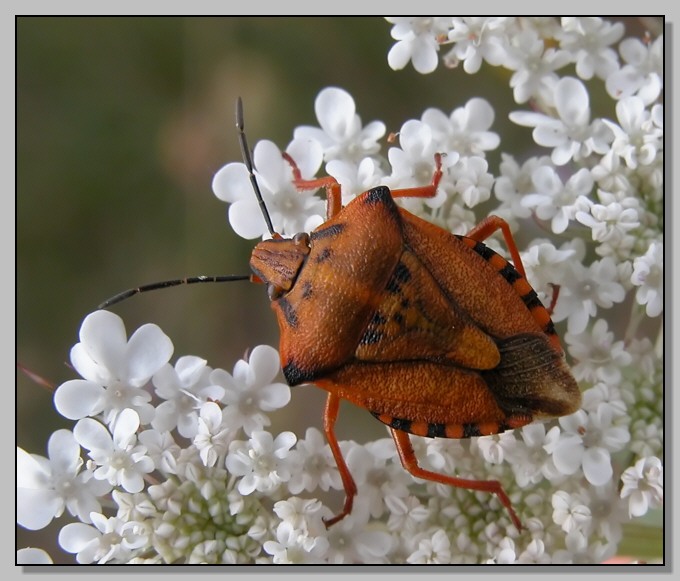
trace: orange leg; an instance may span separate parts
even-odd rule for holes
[[[547,310],[550,316],[552,316],[554,309],[558,299],[560,289],[560,285],[549,283],[552,288],[552,295],[550,304]]]
[[[327,193],[327,220],[332,218],[338,214],[342,208],[341,186],[334,177],[330,176],[309,180],[303,179],[298,166],[291,156],[287,152],[282,152],[282,155],[292,168],[293,176],[293,183],[298,190],[302,191],[316,189],[324,187]]]
[[[293,183],[297,189],[302,191],[324,187],[327,192],[327,220],[337,215],[342,208],[341,186],[334,177],[330,176],[308,180],[303,179],[300,171],[296,163],[288,153],[283,152],[282,155],[292,168],[293,174]],[[437,153],[435,156],[435,170],[431,184],[424,186],[393,190],[391,192],[393,197],[434,197],[443,173],[441,169],[441,154]]]
[[[521,532],[522,526],[512,506],[509,498],[498,481],[481,481],[457,478],[425,470],[419,466],[408,433],[390,428],[401,461],[405,469],[415,477],[456,487],[488,492],[496,494],[503,506],[507,509],[511,519],[516,528]]]
[[[435,171],[433,175],[432,181],[429,185],[403,189],[397,189],[391,191],[393,197],[434,197],[438,186],[443,174],[441,167],[441,154],[438,153],[434,155],[435,161]]]
[[[509,226],[507,222],[498,216],[492,215],[484,219],[471,230],[466,236],[480,242],[485,240],[498,230],[501,229],[504,238],[513,260],[514,266],[525,278],[526,274],[515,242]]]
[[[324,521],[326,527],[328,528],[348,515],[352,510],[354,497],[357,493],[357,488],[352,476],[343,457],[334,430],[334,426],[338,416],[340,402],[340,398],[330,393],[327,398],[324,414],[324,428],[325,434],[340,473],[346,496],[344,505],[342,511],[332,518]]]

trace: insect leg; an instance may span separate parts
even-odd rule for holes
[[[435,156],[435,171],[433,175],[432,182],[426,186],[392,190],[391,192],[393,197],[433,197],[436,195],[436,191],[443,174],[441,167],[441,154],[437,153]]]
[[[334,394],[329,394],[326,401],[326,405],[324,413],[324,430],[334,458],[340,473],[346,496],[344,505],[342,511],[332,518],[324,521],[327,528],[341,520],[352,511],[353,499],[357,492],[357,488],[341,452],[334,430],[334,426],[339,412],[340,398]]]
[[[503,506],[507,509],[511,519],[516,528],[521,532],[522,526],[512,506],[509,498],[498,481],[482,481],[458,478],[441,474],[423,469],[418,464],[408,433],[390,428],[401,461],[405,469],[415,477],[456,487],[488,492],[496,494]]]
[[[327,220],[332,218],[338,214],[342,208],[341,186],[333,176],[329,176],[307,180],[302,178],[299,168],[293,158],[286,152],[282,152],[282,155],[291,167],[293,174],[293,183],[298,190],[302,191],[316,189],[322,187],[326,189],[327,203]]]
[[[560,289],[560,285],[549,283],[552,288],[552,295],[550,304],[547,310],[550,316],[552,316],[559,294]]]
[[[518,249],[508,223],[503,219],[495,215],[491,215],[479,222],[471,231],[466,234],[466,237],[482,242],[492,235],[495,232],[500,229],[502,233],[513,260],[514,266],[522,275],[526,277],[526,273],[523,266]]]

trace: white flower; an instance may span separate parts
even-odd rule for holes
[[[576,73],[583,79],[590,79],[595,75],[605,80],[614,71],[618,69],[618,59],[616,53],[610,46],[620,40],[626,30],[621,22],[612,23],[596,17],[562,17],[562,28],[558,35],[561,48],[573,54],[576,62]]]
[[[365,499],[357,495],[354,502],[354,511],[330,528],[326,534],[330,545],[327,556],[327,562],[332,564],[355,563],[367,564],[382,563],[387,563],[387,556],[393,544],[392,536],[383,530],[371,528],[368,524],[370,513]]]
[[[461,155],[478,155],[483,156],[485,151],[496,149],[501,141],[497,133],[488,130],[494,122],[494,109],[487,100],[480,98],[472,98],[464,106],[454,109],[450,115],[446,116],[441,110],[434,108],[427,108],[420,119],[431,128],[433,139],[437,144],[440,152],[454,151]]]
[[[450,168],[450,177],[454,182],[453,191],[459,194],[466,206],[471,208],[483,202],[487,201],[490,197],[494,181],[493,175],[488,172],[488,163],[483,157],[472,155],[473,156],[462,157],[455,165]]]
[[[489,561],[489,564],[511,564],[515,563],[517,557],[516,552],[516,547],[514,542],[510,537],[505,537],[499,542],[494,558]]]
[[[88,315],[81,325],[79,342],[71,350],[71,363],[84,380],[70,380],[58,387],[54,396],[55,405],[60,414],[71,420],[101,414],[106,424],[112,423],[121,411],[129,407],[138,413],[143,424],[148,424],[153,418],[154,408],[149,402],[152,396],[143,387],[160,368],[167,363],[173,352],[172,342],[157,325],[149,324],[143,325],[127,340],[124,322],[116,315],[102,309]]]
[[[303,231],[307,220],[324,214],[324,202],[312,193],[298,190],[293,183],[293,169],[273,142],[265,140],[257,143],[253,151],[253,162],[257,169],[256,173],[257,181],[275,231],[282,235],[290,236]],[[224,166],[215,174],[212,184],[213,193],[223,201],[229,203],[229,222],[236,233],[243,238],[252,239],[268,235],[267,227],[244,163],[232,163]],[[295,140],[289,146],[287,151],[295,161],[300,170],[302,179],[310,179],[316,174],[322,162],[323,154],[319,142],[308,140]]]
[[[631,277],[631,283],[638,287],[636,294],[636,301],[642,305],[646,305],[646,312],[649,317],[654,317],[658,316],[662,313],[664,304],[663,299],[664,280],[663,271],[663,242],[653,242],[649,247],[645,255],[635,258],[633,265],[633,273]]]
[[[630,438],[627,428],[612,423],[614,412],[609,404],[603,403],[595,411],[590,413],[580,410],[573,414],[559,419],[560,424],[564,430],[553,449],[553,460],[557,469],[564,474],[569,475],[574,474],[581,466],[586,479],[595,486],[603,485],[613,477],[613,472],[610,453],[620,451]]]
[[[224,394],[223,388],[209,383],[209,376],[212,370],[207,364],[206,360],[193,356],[183,356],[178,359],[174,366],[167,364],[158,371],[152,378],[156,394],[164,400],[156,408],[156,412],[151,425],[156,429],[162,432],[169,432],[176,428],[181,436],[191,438],[195,435],[198,425],[198,416],[201,405],[208,400],[219,400]]]
[[[408,556],[406,561],[411,564],[426,564],[451,563],[451,545],[447,533],[442,529],[437,529],[432,533],[428,534],[419,540],[418,545],[418,549]]]
[[[480,69],[483,60],[494,66],[502,65],[508,58],[508,41],[505,29],[511,27],[514,22],[515,18],[463,17],[453,17],[451,29],[448,34],[448,40],[455,44],[444,58],[447,65],[453,67],[463,60],[464,71],[472,75]]]
[[[575,239],[576,244],[569,245],[565,244],[558,250],[552,242],[537,238],[521,255],[523,265],[527,274],[527,279],[539,294],[539,298],[549,304],[550,297],[546,293],[551,285],[561,283],[567,262],[581,259],[581,249],[576,247],[583,244],[581,240]]]
[[[623,486],[620,494],[621,498],[629,498],[629,514],[631,518],[643,516],[651,508],[655,508],[663,505],[663,466],[658,457],[647,457],[639,459],[633,466],[626,469],[621,476]]]
[[[405,498],[401,498],[390,495],[385,497],[385,504],[390,514],[387,523],[387,528],[391,531],[398,532],[401,534],[412,534],[422,527],[422,523],[432,516],[428,507],[423,505],[417,497],[412,495]]]
[[[609,308],[615,303],[622,302],[625,297],[624,287],[617,281],[617,270],[614,262],[610,257],[606,257],[601,260],[595,262],[588,267],[583,266],[580,262],[569,262],[561,282],[560,295],[553,313],[553,320],[557,322],[568,319],[568,333],[578,334],[584,331],[590,317],[597,315],[597,307]]]
[[[534,128],[532,135],[535,142],[539,145],[553,148],[551,158],[554,164],[560,166],[567,164],[571,160],[580,161],[590,156],[593,152],[601,154],[606,153],[613,138],[611,130],[602,120],[596,119],[590,124],[589,94],[581,81],[570,77],[564,77],[557,82],[554,88],[555,109],[559,119],[541,113],[518,111],[510,113],[510,119],[517,124]]]
[[[370,442],[363,446],[353,445],[348,451],[342,450],[349,469],[358,488],[361,492],[361,497],[366,499],[371,516],[378,518],[382,515],[385,509],[384,498],[390,495],[405,499],[409,494],[408,486],[413,480],[409,473],[398,463],[391,462],[395,455],[393,439],[384,438]]]
[[[106,483],[93,479],[91,470],[81,470],[83,462],[80,456],[80,447],[69,430],[62,429],[54,432],[50,437],[48,443],[48,459],[38,455],[29,454],[17,446],[17,487],[16,496],[17,523],[30,530],[42,529],[50,523],[52,519],[61,515],[65,509],[84,522],[89,522],[89,513],[102,510],[99,499],[108,493],[111,487]]]
[[[278,352],[271,346],[261,345],[253,349],[247,361],[242,359],[237,362],[233,369],[233,376],[221,369],[214,370],[210,377],[211,382],[224,388],[224,395],[221,400],[225,405],[223,412],[225,426],[235,431],[242,427],[247,436],[271,424],[266,412],[270,412],[283,407],[290,401],[290,387],[286,384],[273,381],[281,369]]]
[[[557,524],[567,533],[572,533],[575,531],[584,531],[589,527],[592,517],[590,509],[582,503],[580,499],[560,490],[554,493],[552,497],[553,515],[553,521]]]
[[[587,211],[577,210],[574,216],[578,221],[592,230],[592,239],[600,244],[615,247],[624,244],[627,238],[633,238],[627,233],[641,225],[637,208],[627,208],[617,202],[606,204],[592,204],[588,206]]]
[[[74,437],[81,446],[89,451],[89,455],[98,467],[94,471],[94,477],[99,480],[106,480],[114,486],[120,485],[127,491],[132,493],[141,491],[144,487],[144,476],[154,470],[154,463],[148,455],[145,447],[137,444],[136,432],[140,424],[138,413],[131,409],[125,409],[119,415],[114,425],[112,434],[99,422],[90,418],[81,419],[74,427]]]
[[[248,441],[232,441],[229,446],[229,452],[226,458],[226,467],[229,472],[237,476],[241,476],[238,485],[239,492],[243,495],[248,495],[257,490],[261,492],[270,493],[278,488],[280,483],[289,481],[291,474],[291,469],[289,460],[290,450],[296,441],[296,436],[291,432],[282,432],[274,439],[269,432],[261,431],[254,431]]]
[[[652,118],[652,112],[645,108],[645,103],[638,97],[632,96],[620,99],[616,106],[618,124],[608,120],[604,121],[614,134],[614,138],[611,148],[615,153],[625,160],[627,166],[632,169],[653,164],[657,159],[659,152],[663,150],[663,125],[657,125]]]
[[[381,149],[378,141],[384,134],[386,129],[384,123],[379,121],[373,121],[362,128],[361,119],[357,114],[354,100],[348,92],[340,88],[334,87],[328,87],[321,90],[315,100],[315,112],[321,128],[302,126],[296,128],[294,134],[295,140],[302,142],[309,141],[318,143],[321,147],[325,161],[336,159],[348,160],[358,164],[364,157],[375,155]]]
[[[555,466],[550,452],[558,441],[560,432],[559,427],[554,426],[547,430],[544,423],[538,422],[524,426],[518,433],[522,436],[520,441],[514,433],[504,434],[499,443],[504,449],[506,460],[512,468],[517,484],[521,488],[525,488],[531,484],[536,484],[545,478],[556,482],[562,476]]]
[[[529,543],[524,551],[518,556],[517,561],[519,563],[542,564],[550,564],[551,560],[550,556],[546,551],[546,545],[544,541],[538,538],[534,538]]]
[[[630,171],[626,166],[621,165],[621,158],[611,149],[599,162],[598,164],[591,169],[591,173],[601,190],[618,194],[633,194],[629,177]]]
[[[513,222],[519,219],[528,218],[531,214],[531,210],[523,203],[524,195],[536,191],[532,178],[533,173],[538,167],[550,165],[550,158],[546,156],[529,158],[520,166],[513,156],[501,152],[500,174],[496,179],[494,185],[494,193],[496,197],[502,204],[493,212],[507,220]]]
[[[383,183],[384,179],[384,173],[379,163],[373,158],[367,157],[360,161],[358,166],[354,163],[343,160],[331,160],[326,165],[326,171],[337,180],[341,187],[343,206],[350,202],[355,196]]]
[[[391,30],[391,37],[398,41],[393,45],[388,54],[388,64],[394,70],[402,70],[411,60],[416,71],[422,74],[432,73],[438,65],[439,37],[448,32],[451,21],[449,17],[384,17],[387,21],[394,25]]]
[[[305,490],[310,492],[320,488],[325,491],[331,489],[342,489],[342,483],[337,466],[332,454],[321,433],[317,429],[309,427],[306,431],[304,439],[298,440],[295,450],[291,453],[293,460],[298,466],[288,482],[288,489],[293,494],[297,494]]]
[[[615,99],[623,98],[633,95],[640,97],[645,105],[653,103],[659,95],[663,87],[663,58],[664,36],[660,35],[657,39],[648,44],[637,38],[627,38],[622,40],[619,46],[619,51],[623,59],[627,64],[610,74],[606,79],[606,90]]]
[[[284,521],[277,526],[276,533],[276,541],[269,540],[264,542],[263,547],[264,551],[271,555],[274,564],[314,564],[323,563],[329,548],[329,541],[324,536],[309,537],[301,533],[288,522]]]
[[[125,563],[131,558],[136,550],[146,546],[148,539],[148,535],[143,527],[134,521],[124,522],[115,517],[108,518],[101,514],[93,513],[91,517],[93,526],[81,523],[70,523],[63,527],[59,534],[59,543],[65,551],[76,554],[77,561],[82,564],[93,563],[104,564],[108,562]]]
[[[286,522],[294,529],[307,536],[317,536],[321,534],[325,534],[326,528],[323,519],[332,517],[330,510],[326,507],[318,499],[303,499],[296,497],[290,497],[289,499],[279,501],[275,503],[273,509],[276,514],[282,521]]]
[[[198,430],[193,439],[194,446],[195,445],[204,464],[209,467],[215,465],[220,457],[224,455],[227,449],[231,437],[235,431],[233,428],[229,428],[224,421],[222,409],[215,402],[206,402],[201,406],[200,415],[198,421]]]
[[[524,206],[533,210],[538,218],[542,220],[551,220],[551,230],[556,234],[562,234],[566,229],[578,210],[578,202],[580,197],[589,195],[593,186],[593,179],[588,169],[583,168],[570,176],[565,185],[554,168],[548,165],[536,167],[531,176],[534,190],[523,197],[521,203]]]
[[[566,333],[564,337],[569,346],[569,353],[577,362],[572,368],[572,372],[577,381],[585,380],[593,383],[600,381],[610,384],[618,384],[621,379],[621,369],[630,364],[633,358],[627,351],[623,341],[614,341],[614,333],[608,330],[608,322],[604,319],[598,319],[591,330],[578,334]]]
[[[171,433],[152,429],[147,429],[139,433],[138,438],[141,444],[147,448],[147,454],[153,461],[156,469],[160,470],[168,474],[172,474],[176,473],[177,467],[177,458],[179,457],[181,449],[176,443]]]
[[[510,80],[510,85],[513,89],[514,100],[519,104],[524,103],[534,98],[544,102],[549,100],[552,93],[552,88],[559,79],[554,71],[563,67],[571,61],[568,51],[551,48],[546,49],[544,40],[540,38],[537,31],[531,28],[526,28],[519,33],[511,37],[507,60],[503,66],[515,71]]]

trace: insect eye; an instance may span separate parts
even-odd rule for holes
[[[282,287],[270,283],[267,287],[267,291],[269,299],[273,301],[281,297],[284,293],[284,289]]]
[[[305,232],[302,232],[295,234],[293,238],[293,242],[297,245],[309,246],[309,242],[310,240],[309,235]]]

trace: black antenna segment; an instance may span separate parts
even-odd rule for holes
[[[228,282],[246,280],[250,280],[250,275],[223,275],[221,276],[203,276],[189,277],[152,283],[124,291],[110,298],[98,305],[97,309],[105,309],[126,299],[136,294],[159,289],[182,285],[200,283],[207,283]]]
[[[254,171],[254,165],[244,130],[244,120],[242,99],[238,96],[236,104],[236,124],[243,160],[249,173],[249,177],[252,185],[269,232],[273,238],[276,234],[269,214],[263,199]]]

